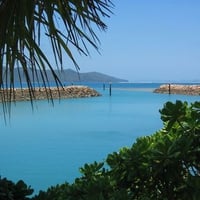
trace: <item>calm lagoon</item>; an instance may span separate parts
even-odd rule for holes
[[[131,146],[137,137],[149,135],[160,129],[162,126],[158,109],[162,108],[164,103],[168,101],[185,100],[192,102],[200,99],[196,96],[172,95],[156,94],[151,91],[160,84],[123,84],[113,85],[112,92],[112,96],[109,96],[109,92],[108,88],[105,90],[97,84],[93,87],[98,90],[102,95],[101,97],[74,99],[70,99],[54,100],[54,106],[46,101],[36,101],[34,104],[34,110],[32,110],[30,102],[18,102],[12,106],[12,112],[10,122],[6,125],[4,122],[2,110],[0,107],[0,176],[16,181],[22,179],[35,190],[36,194],[40,190],[44,190],[53,185],[65,182],[73,182],[76,177],[80,176],[78,169],[86,163],[91,163],[95,161],[103,161],[109,153],[116,151],[125,146]]]

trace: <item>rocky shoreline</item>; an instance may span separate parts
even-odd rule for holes
[[[153,91],[155,93],[171,94],[175,94],[192,95],[200,95],[200,85],[188,85],[172,84],[166,84],[162,85],[158,88]]]
[[[60,99],[67,98],[76,98],[95,97],[100,96],[102,95],[95,90],[86,86],[65,86],[67,87],[63,87],[56,88],[58,87],[44,88],[34,88],[32,95],[32,99],[35,100],[51,99],[55,99],[62,98]],[[5,96],[6,98],[3,100],[7,102],[10,97],[7,97],[6,96],[11,94],[11,101],[31,101],[29,89],[25,88],[22,89],[13,89],[10,94],[10,90],[0,90],[0,102],[2,102],[2,97]],[[4,96],[3,94],[4,92]]]

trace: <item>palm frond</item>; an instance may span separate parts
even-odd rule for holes
[[[30,90],[31,99],[34,99],[34,85],[31,80],[38,81],[38,74],[37,70],[39,70],[42,78],[43,84],[46,88],[50,88],[47,75],[46,70],[50,69],[55,80],[57,87],[63,85],[54,71],[54,66],[50,63],[47,55],[45,55],[45,48],[41,44],[41,38],[45,37],[49,38],[57,68],[62,69],[63,67],[63,53],[65,53],[73,62],[78,71],[79,67],[72,53],[72,48],[77,49],[82,54],[89,55],[88,45],[92,45],[98,52],[99,40],[94,30],[94,27],[98,27],[99,29],[104,31],[107,27],[102,19],[109,16],[112,12],[113,5],[110,0],[38,0],[1,0],[0,3],[0,90],[5,90],[1,93],[1,101],[4,102],[11,100],[10,94],[15,87],[15,82],[14,69],[18,68],[22,69],[24,75],[28,86]],[[9,88],[9,92],[5,91]],[[30,70],[33,72],[30,74]]]

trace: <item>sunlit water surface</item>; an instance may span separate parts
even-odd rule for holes
[[[160,118],[159,110],[166,101],[186,100],[192,102],[200,99],[196,96],[172,95],[154,94],[151,89],[156,85],[146,84],[137,88],[133,87],[113,87],[112,92],[112,96],[109,95],[109,89],[96,88],[102,95],[101,97],[74,99],[70,99],[54,100],[54,106],[46,101],[36,101],[34,104],[34,110],[32,110],[30,102],[18,102],[12,106],[11,120],[6,125],[3,118],[3,112],[0,107],[0,176],[16,181],[22,179],[35,190],[36,194],[40,190],[44,190],[53,185],[65,182],[72,182],[76,177],[80,176],[79,168],[86,163],[91,163],[95,161],[103,161],[108,154],[118,150],[122,147],[126,146],[130,147],[137,137],[149,135],[160,129],[162,125]]]

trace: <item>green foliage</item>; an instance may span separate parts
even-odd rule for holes
[[[0,199],[3,200],[26,200],[31,199],[26,196],[30,196],[33,192],[33,189],[30,188],[30,185],[29,187],[21,180],[16,183],[16,184],[11,181],[4,178],[2,179],[0,176]]]
[[[187,199],[195,200],[199,199],[200,193],[200,117],[200,102],[195,102],[190,105],[186,102],[178,101],[174,103],[168,101],[160,111],[164,126],[161,130],[150,136],[138,138],[131,148],[123,148],[119,151],[108,155],[105,163],[96,163],[89,165],[87,164],[79,170],[82,172],[82,177],[76,179],[73,185],[65,184],[50,188],[47,192],[41,192],[34,200],[49,200],[51,196],[56,200],[66,199],[83,200],[89,199],[110,200],[134,199],[141,200],[189,200]]]
[[[34,83],[37,81],[40,87],[39,78],[42,79],[42,85],[47,92],[50,85],[46,69],[50,69],[51,72],[57,86],[62,85],[59,78],[55,72],[55,66],[52,66],[49,55],[45,52],[47,47],[40,42],[45,40],[49,41],[56,64],[59,69],[62,69],[63,65],[63,57],[67,57],[72,61],[78,71],[79,67],[74,56],[74,49],[78,51],[81,55],[89,55],[89,46],[91,46],[98,51],[100,42],[98,37],[94,30],[99,29],[105,31],[107,27],[103,20],[110,15],[114,4],[109,0],[69,0],[71,1],[63,0],[56,1],[54,0],[1,0],[0,3],[0,100],[5,103],[11,100],[11,92],[14,92],[15,82],[14,70],[17,68],[20,82],[22,82],[21,78],[25,76],[31,99],[34,99]],[[2,89],[11,89],[1,92]],[[23,70],[23,75],[19,72]]]
[[[32,199],[35,200],[121,200],[189,200],[198,200],[200,195],[200,102],[189,104],[185,102],[178,101],[174,103],[168,101],[160,111],[164,125],[162,129],[150,136],[142,137],[138,138],[131,148],[123,148],[116,152],[108,155],[105,161],[100,163],[86,164],[80,169],[82,176],[76,179],[73,184],[66,183],[49,188],[46,192],[42,191]]]

